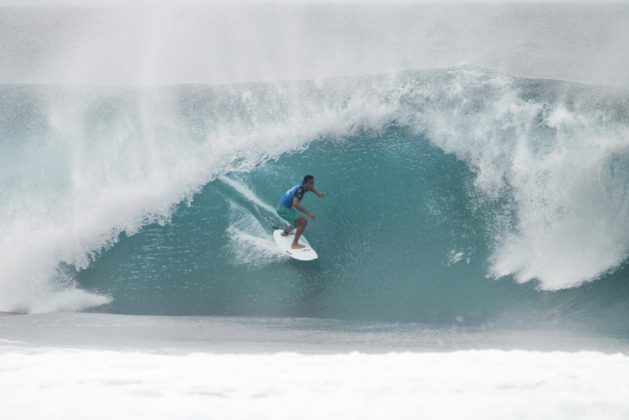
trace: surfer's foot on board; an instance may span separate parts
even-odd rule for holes
[[[301,249],[306,247],[307,246],[297,243],[298,244],[293,243],[291,246],[292,249]]]
[[[287,236],[291,234],[292,233],[291,230],[286,229],[280,234],[283,236]]]

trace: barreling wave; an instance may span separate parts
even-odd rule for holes
[[[471,66],[449,69],[313,81],[210,86],[186,85],[154,88],[33,86],[3,86],[0,113],[2,200],[0,204],[0,311],[79,310],[108,303],[111,310],[148,313],[270,313],[282,315],[342,316],[413,320],[478,317],[508,305],[506,296],[546,296],[543,292],[495,278],[510,277],[521,283],[533,281],[538,290],[569,289],[599,278],[621,266],[629,252],[629,92],[544,80],[518,79]],[[274,253],[269,230],[277,195],[305,172],[313,172],[328,198],[324,204],[307,199],[323,216],[308,231],[322,258],[310,267],[297,266]]]

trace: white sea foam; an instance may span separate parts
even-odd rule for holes
[[[279,224],[280,220],[272,206],[263,200],[248,186],[243,182],[227,176],[221,176],[220,180],[231,188],[247,201],[249,210],[241,205],[230,201],[230,218],[227,233],[229,240],[229,249],[235,264],[254,265],[260,265],[289,259],[285,253],[278,248],[272,237],[271,231],[274,224]],[[264,222],[269,223],[266,227],[261,224]],[[258,214],[260,219],[256,218],[253,213]]]
[[[498,226],[495,230],[495,250],[492,260],[492,272],[495,276],[514,275],[521,282],[538,279],[543,289],[558,289],[575,286],[592,280],[623,262],[629,254],[629,230],[620,227],[629,226],[629,174],[626,169],[629,162],[629,121],[610,117],[617,113],[616,106],[620,106],[620,114],[626,112],[621,104],[610,102],[597,105],[586,93],[576,98],[554,99],[548,102],[522,99],[521,88],[515,85],[513,79],[497,75],[488,78],[473,71],[456,72],[449,86],[433,90],[434,85],[420,90],[437,104],[424,108],[416,124],[429,132],[429,137],[437,146],[467,162],[476,171],[475,186],[488,197],[510,196],[516,226]]]
[[[196,419],[216,418],[227,419],[263,418],[284,419],[304,418],[309,419],[418,419],[464,418],[469,419],[626,419],[629,415],[629,358],[623,354],[543,352],[486,350],[443,353],[334,354],[322,355],[287,353],[263,354],[230,354],[190,353],[164,354],[123,351],[42,349],[38,350],[5,352],[0,355],[0,401],[3,417],[11,419],[171,419],[175,418]]]
[[[242,207],[232,202],[230,205],[230,223],[226,232],[229,238],[229,249],[235,264],[256,265],[279,261],[286,260],[287,256],[278,248],[269,232],[269,228],[265,229],[257,219],[248,211]]]

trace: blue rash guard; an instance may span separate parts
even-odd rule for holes
[[[294,197],[297,197],[301,201],[306,191],[304,185],[300,183],[294,186],[284,193],[280,199],[279,203],[280,205],[288,208],[292,208],[293,206]]]

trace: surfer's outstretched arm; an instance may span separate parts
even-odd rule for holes
[[[314,220],[316,220],[316,215],[312,213],[311,213],[307,210],[300,204],[300,201],[296,196],[293,200],[293,207],[305,214],[309,217]]]
[[[316,190],[313,188],[312,187],[312,192],[316,194],[319,198],[325,198],[325,194],[324,192],[320,192]]]
[[[307,185],[309,186],[305,186],[306,190],[315,193],[319,198],[323,198],[325,197],[325,193],[317,191],[314,186],[315,185]]]

